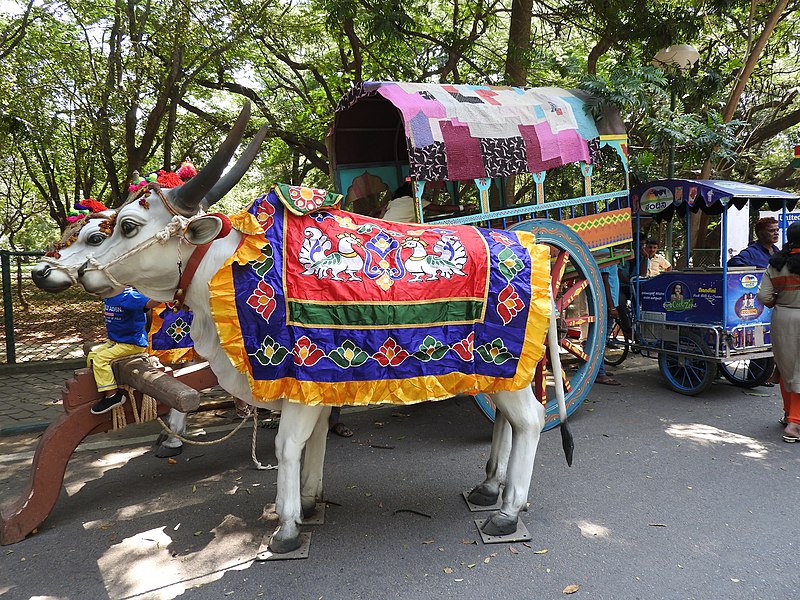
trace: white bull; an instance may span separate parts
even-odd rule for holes
[[[101,245],[107,238],[110,230],[106,227],[101,227],[102,221],[115,220],[116,211],[109,210],[90,214],[81,220],[68,226],[61,239],[54,247],[32,270],[32,278],[37,287],[47,292],[58,293],[67,289],[77,281],[78,270],[85,261],[87,256]],[[241,178],[250,166],[266,136],[267,128],[263,127],[254,137],[238,161],[203,198],[201,204],[204,208],[208,208],[224,196]],[[183,445],[180,437],[186,433],[187,414],[171,408],[167,421],[169,428],[175,435],[160,435],[157,443],[156,456],[160,458],[168,458],[181,454]]]
[[[278,476],[276,502],[279,524],[270,542],[271,551],[279,553],[289,552],[300,545],[299,527],[303,514],[308,514],[322,497],[322,472],[330,407],[254,397],[247,375],[236,369],[222,347],[210,306],[211,297],[208,283],[240,245],[242,234],[234,230],[218,239],[224,221],[215,216],[199,214],[200,201],[216,182],[233,154],[249,118],[249,104],[243,110],[233,129],[215,157],[198,175],[183,186],[169,190],[151,189],[145,203],[132,200],[120,209],[113,234],[90,254],[78,273],[78,279],[87,291],[105,297],[115,294],[124,285],[131,285],[152,299],[171,301],[181,286],[182,271],[195,245],[210,243],[189,284],[185,284],[185,301],[195,311],[192,334],[197,352],[207,359],[221,386],[233,395],[255,406],[282,411],[276,441]],[[504,484],[501,508],[486,521],[482,529],[489,535],[505,535],[516,530],[520,511],[526,504],[536,451],[545,416],[542,404],[535,397],[529,384],[523,390],[495,392],[493,399],[498,409],[485,480],[471,492],[471,500],[486,505],[495,503]],[[551,359],[558,362],[558,351],[554,351],[555,321],[550,318]],[[557,386],[562,424],[566,419],[562,390]],[[569,432],[562,426],[562,435],[569,439]]]
[[[109,234],[100,227],[102,222],[114,217],[115,211],[90,214],[87,218],[69,226],[63,235],[70,240],[69,246],[61,247],[57,243],[56,248],[32,269],[32,278],[39,289],[54,293],[64,291],[77,281],[77,270],[85,261],[86,255],[102,244]],[[182,440],[177,436],[182,436],[186,433],[187,414],[171,408],[169,412],[167,422],[170,429],[176,435],[160,436],[157,442],[156,457],[163,458],[178,456],[182,451]]]

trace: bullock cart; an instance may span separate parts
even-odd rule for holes
[[[684,221],[686,232],[682,262],[684,266],[652,277],[633,278],[634,326],[638,342],[635,346],[643,355],[657,358],[660,371],[667,385],[674,391],[687,395],[699,395],[711,385],[718,371],[734,385],[747,388],[764,384],[773,372],[773,362],[769,328],[771,311],[757,299],[756,294],[763,272],[761,268],[746,266],[728,267],[728,211],[731,207],[759,209],[765,206],[784,215],[797,204],[798,195],[755,185],[730,181],[673,179],[656,181],[638,186],[631,193],[638,223],[649,218],[672,223]],[[688,215],[699,210],[720,216],[721,250],[714,251],[714,258],[697,265],[687,258],[693,256]]]
[[[565,359],[560,376],[565,384],[568,415],[575,411],[588,394],[601,362],[606,338],[607,305],[599,267],[618,263],[630,254],[632,237],[626,131],[617,111],[609,106],[595,119],[589,113],[590,96],[577,90],[383,82],[368,82],[357,86],[340,101],[327,139],[333,178],[351,211],[368,213],[378,210],[406,180],[412,183],[419,223],[470,224],[494,228],[535,232],[537,241],[551,246],[551,284],[559,315],[559,342]],[[534,386],[537,397],[547,399],[547,430],[559,424],[557,404],[553,396],[549,361],[546,357],[537,367]],[[423,201],[460,207],[452,216],[430,219],[423,210]],[[495,407],[488,395],[478,394],[474,399],[485,414],[494,421]]]

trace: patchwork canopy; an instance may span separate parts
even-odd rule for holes
[[[427,181],[462,180],[540,172],[575,162],[597,162],[602,139],[626,140],[625,128],[616,110],[609,106],[597,122],[586,109],[590,96],[583,91],[554,88],[530,88],[390,82],[366,82],[356,86],[340,101],[328,139],[333,161],[337,166],[370,165],[395,162],[408,165],[411,179]]]
[[[796,194],[752,184],[722,180],[702,180],[671,179],[655,181],[639,185],[631,191],[633,207],[643,216],[651,216],[658,220],[671,219],[675,212],[684,217],[687,210],[694,212],[699,210],[711,214],[720,214],[731,205],[741,208],[749,201],[754,208],[758,209],[767,204],[771,210],[779,210],[785,205],[788,210],[793,210],[800,197]]]

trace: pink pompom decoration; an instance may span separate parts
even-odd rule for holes
[[[193,163],[187,157],[182,163],[176,173],[181,179],[185,181],[197,175],[197,170]]]

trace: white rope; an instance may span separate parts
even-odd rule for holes
[[[256,443],[258,424],[258,408],[254,406],[253,408],[253,428],[251,448],[251,457],[257,471],[258,470],[276,470],[278,467],[270,464],[264,465],[258,460],[256,453]]]
[[[114,278],[110,271],[111,267],[133,255],[157,243],[163,245],[167,243],[172,237],[182,234],[191,219],[180,215],[175,215],[163,229],[157,232],[151,237],[143,241],[114,259],[105,264],[99,263],[95,258],[93,253],[87,254],[86,261],[90,266],[85,271],[96,270],[104,274],[115,287],[123,287],[125,286]]]
[[[258,411],[254,406],[252,415],[245,415],[233,430],[221,438],[215,440],[203,441],[189,439],[172,430],[161,418],[157,419],[164,431],[172,437],[176,438],[185,443],[192,445],[204,446],[217,444],[227,440],[237,433],[244,423],[252,416],[253,422],[253,430],[251,448],[251,458],[257,470],[276,470],[277,466],[269,465],[271,464],[263,465],[258,459],[256,453],[256,443],[258,424]]]

